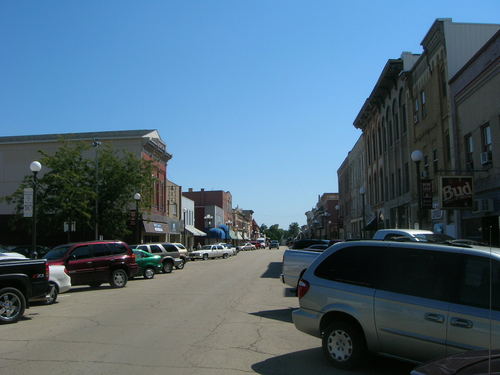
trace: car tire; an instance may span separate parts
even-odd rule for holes
[[[322,346],[324,354],[333,366],[342,369],[352,369],[358,366],[361,362],[366,352],[366,345],[363,333],[357,325],[346,321],[335,321],[328,326],[324,332],[322,338]]]
[[[110,285],[115,288],[123,288],[127,284],[128,278],[126,271],[122,269],[115,269],[114,271],[113,269],[111,276]]]
[[[222,259],[227,259],[228,258],[228,254],[226,253],[224,253],[222,257],[224,258]]]
[[[155,271],[154,268],[150,267],[146,267],[143,272],[143,277],[146,279],[153,279],[155,275]]]
[[[47,305],[53,304],[56,302],[58,295],[58,288],[56,284],[54,283],[50,283],[49,286],[49,291],[46,296],[45,299],[44,303]]]
[[[203,260],[207,260],[208,258],[208,254],[203,254],[202,258]]]
[[[6,287],[1,289],[0,290],[0,323],[14,323],[18,321],[23,315],[26,307],[26,300],[24,296],[18,289],[11,287]]]
[[[184,269],[185,263],[186,262],[185,259],[182,259],[182,262],[174,268],[179,269],[181,270]]]
[[[163,264],[162,269],[163,273],[171,273],[173,270],[173,263],[170,261],[165,261]]]

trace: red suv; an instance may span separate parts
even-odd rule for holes
[[[89,241],[91,242],[76,243],[60,245],[49,251],[45,256],[49,265],[65,265],[71,278],[71,285],[89,285],[93,287],[97,287],[104,283],[110,283],[111,286],[118,288],[125,286],[129,278],[137,273],[138,269],[134,254],[128,246],[124,242],[118,241]]]

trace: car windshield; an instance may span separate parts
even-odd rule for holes
[[[428,242],[437,243],[444,243],[448,241],[454,240],[454,238],[445,234],[433,233],[431,234],[416,234],[415,236],[421,240]]]
[[[206,245],[201,248],[204,250],[210,250],[211,249],[211,245]]]
[[[64,254],[66,253],[70,246],[68,245],[64,246],[60,246],[53,249],[48,252],[44,257],[45,259],[50,260],[55,260],[63,258]]]

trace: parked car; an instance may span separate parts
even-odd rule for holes
[[[70,290],[72,286],[71,279],[67,270],[64,265],[49,265],[49,290],[45,296],[40,296],[36,298],[32,298],[33,301],[41,301],[48,305],[56,302],[59,294],[64,293]]]
[[[71,278],[72,285],[89,285],[93,287],[97,287],[104,283],[110,283],[112,287],[120,288],[125,286],[129,278],[134,276],[137,272],[138,267],[136,261],[135,256],[130,248],[124,242],[118,241],[91,241],[61,245],[54,248],[47,253],[45,257],[48,261],[50,265],[64,265],[68,271]]]
[[[176,269],[183,269],[186,263],[189,259],[188,251],[183,244],[179,243],[162,243],[162,245],[167,252],[173,252],[171,253],[177,252],[179,253],[179,257],[182,261],[183,262],[176,265],[175,266]]]
[[[22,257],[26,258],[23,254],[11,251],[13,247],[8,247],[0,245],[0,255],[3,257],[12,257],[17,258]]]
[[[152,279],[156,273],[162,272],[162,257],[159,255],[152,254],[146,251],[138,249],[132,249],[132,250],[136,257],[136,261],[138,265],[138,274],[142,274],[145,279]]]
[[[38,245],[37,247],[36,245],[36,249],[33,253],[33,249],[32,245],[21,245],[19,246],[12,246],[10,250],[9,251],[18,253],[23,255],[28,258],[37,259],[42,259],[45,254],[50,250],[48,247]]]
[[[424,364],[417,367],[411,371],[411,375],[461,375],[500,374],[500,350],[496,349],[497,350],[480,350],[468,351],[461,353],[455,354],[433,361]]]
[[[296,289],[300,278],[313,261],[325,250],[330,247],[329,242],[324,242],[322,243],[312,244],[305,248],[301,249],[296,249],[292,248],[286,249],[283,255],[282,266],[282,272],[280,276],[283,283],[291,287]]]
[[[171,273],[174,267],[182,269],[185,262],[180,256],[179,252],[175,246],[168,246],[161,243],[150,243],[146,244],[131,245],[132,247],[157,255],[161,256],[162,268],[163,273]]]
[[[46,260],[15,259],[14,257],[6,256],[2,256],[0,260],[0,323],[15,323],[24,315],[25,309],[30,307],[30,300],[37,297],[42,297],[46,295],[49,289],[49,267]]]
[[[405,238],[411,241],[420,242],[445,243],[445,242],[454,240],[454,238],[445,234],[437,233],[428,230],[410,229],[380,229],[374,234],[373,239],[376,240],[394,240],[401,241],[405,239]]]
[[[275,240],[271,240],[269,244],[269,249],[273,249],[274,248],[279,249],[280,245],[279,241]]]
[[[210,258],[219,258],[217,257],[228,258],[230,255],[230,250],[226,249],[223,245],[205,245],[199,250],[193,251],[189,253],[191,260],[201,259],[206,260]]]
[[[255,246],[256,250],[257,249],[263,248],[262,243],[259,241],[250,241],[251,244]]]
[[[249,242],[237,247],[239,248],[239,250],[247,251],[250,250],[256,250],[256,246]]]
[[[218,243],[220,244],[216,244],[222,246],[229,251],[229,255],[231,255],[232,256],[237,255],[238,252],[235,246],[231,244],[225,243]]]
[[[500,249],[477,247],[471,248],[421,242],[352,241],[336,244],[317,257],[305,272],[299,282],[298,292],[300,308],[292,313],[294,324],[300,330],[322,339],[323,353],[338,368],[353,368],[362,361],[367,351],[381,353],[418,362],[432,360],[450,354],[472,349],[486,349],[490,340],[490,323],[492,348],[500,348]],[[490,306],[490,282],[493,288]]]

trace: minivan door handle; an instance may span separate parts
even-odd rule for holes
[[[443,315],[434,313],[426,313],[424,317],[425,317],[426,320],[438,323],[444,323],[445,319],[445,318]]]
[[[473,322],[469,320],[465,319],[457,318],[455,317],[450,320],[450,324],[457,327],[466,328],[472,328],[473,326]]]

